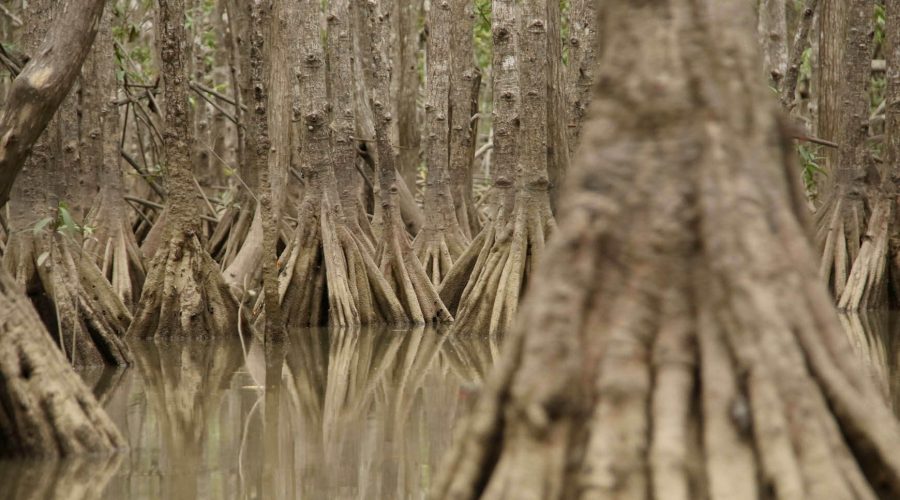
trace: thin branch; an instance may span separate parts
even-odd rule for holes
[[[782,105],[789,111],[793,109],[796,105],[795,95],[799,77],[799,73],[803,54],[809,46],[809,36],[811,29],[812,23],[819,0],[807,0],[798,25],[792,48],[789,65],[784,80],[781,97]]]
[[[143,170],[134,158],[129,155],[126,151],[120,149],[120,154],[122,158],[126,160],[126,162],[134,168],[141,177],[147,181],[150,186],[161,198],[165,199],[167,196],[165,190],[154,181],[149,173]]]
[[[0,3],[0,12],[11,20],[14,27],[23,27],[23,21],[17,16],[13,13],[4,5]]]
[[[205,86],[200,83],[195,81],[191,81],[190,84],[191,88],[195,90],[204,92],[209,94],[233,106],[235,105],[235,100],[215,90]],[[247,107],[245,105],[241,105],[241,110],[247,111]]]
[[[212,106],[224,116],[230,120],[233,124],[239,125],[236,117],[228,112],[217,103],[211,99],[200,89],[191,84],[190,87],[195,93]]]

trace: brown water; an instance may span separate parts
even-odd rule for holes
[[[163,344],[132,341],[137,364],[128,370],[84,372],[84,376],[132,446],[128,451],[107,459],[54,462],[0,462],[0,500],[47,499],[316,499],[396,500],[424,498],[457,423],[470,404],[483,377],[497,356],[497,343],[480,337],[451,338],[430,329],[399,330],[373,329],[342,330],[309,329],[292,332],[287,350],[265,353],[260,345],[242,346],[240,342]],[[896,411],[900,409],[900,316],[883,313],[841,317],[852,347]]]
[[[497,344],[480,337],[448,338],[432,329],[409,330],[365,329],[345,330],[308,329],[293,332],[288,348],[266,353],[260,345],[243,346],[238,340],[222,343],[174,343],[132,342],[137,365],[127,370],[83,373],[128,441],[131,449],[108,459],[53,462],[0,463],[0,499],[45,499],[413,499],[424,498],[440,459],[450,444],[454,425],[472,401],[474,392],[497,354]]]

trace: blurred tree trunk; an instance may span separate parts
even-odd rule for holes
[[[641,2],[613,0],[602,3],[604,50],[582,146],[568,181],[557,232],[536,275],[502,359],[470,415],[434,486],[432,498],[536,499],[595,498],[635,499],[896,498],[900,493],[900,427],[879,392],[855,358],[825,290],[816,275],[814,252],[805,233],[806,209],[792,162],[795,154],[771,92],[761,80],[752,6],[743,0]]]

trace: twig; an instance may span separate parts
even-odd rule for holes
[[[200,194],[206,205],[210,211],[211,215],[215,218],[216,216],[216,212],[211,203],[210,203],[196,178],[193,174],[191,174],[194,184]],[[214,219],[217,223],[218,223],[218,219]]]
[[[301,184],[306,185],[305,181],[299,172],[293,167],[289,167],[289,171]]]
[[[160,197],[165,198],[167,197],[166,191],[152,179],[149,173],[145,172],[138,164],[135,159],[131,157],[128,153],[121,149],[120,150],[120,155],[130,165],[147,181],[150,186]]]
[[[217,103],[211,99],[202,91],[196,87],[192,84],[190,87],[195,93],[212,106],[224,116],[230,120],[233,123],[240,126],[238,122],[237,118],[223,108]]]
[[[195,81],[191,81],[190,85],[193,89],[207,93],[233,106],[235,105],[235,100],[215,90],[205,86],[200,83]],[[241,105],[241,110],[247,111],[247,107],[245,105]]]
[[[148,217],[140,210],[130,201],[126,195],[124,198],[127,204],[151,227],[154,225],[152,221],[150,221]]]
[[[126,195],[125,194],[124,199],[128,201],[141,204],[160,210],[166,209],[164,205],[147,200],[132,196]],[[203,219],[215,223],[219,221],[211,217],[204,215],[199,215]]]
[[[475,152],[474,159],[477,159],[488,151],[492,149],[494,145],[492,141],[489,141],[482,146]]]
[[[23,26],[23,21],[19,17],[14,14],[4,5],[0,3],[0,12],[11,20],[14,27],[19,27]]]

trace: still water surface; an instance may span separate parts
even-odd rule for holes
[[[43,499],[423,499],[442,455],[450,444],[454,425],[472,402],[473,396],[497,354],[497,343],[483,337],[451,338],[430,329],[395,330],[371,329],[306,329],[292,332],[290,346],[267,353],[261,345],[242,346],[238,339],[224,343],[180,343],[131,342],[137,365],[127,370],[82,373],[131,445],[128,451],[101,461],[0,463],[0,500]]]
[[[431,329],[396,330],[371,329],[307,329],[291,332],[291,344],[285,349],[266,353],[260,345],[243,346],[238,340],[222,343],[177,343],[131,342],[138,363],[128,370],[83,372],[84,376],[132,446],[128,451],[107,459],[81,461],[0,463],[0,500],[47,499],[316,499],[392,500],[424,498],[442,456],[450,444],[454,427],[473,401],[475,392],[498,355],[497,341],[476,336],[463,338],[447,337]],[[841,317],[853,349],[896,412],[900,409],[900,314],[877,313]]]

